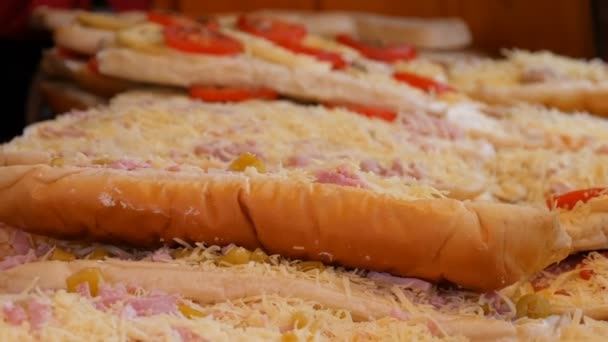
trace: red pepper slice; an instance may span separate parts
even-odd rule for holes
[[[348,64],[342,57],[340,54],[306,46],[296,41],[278,41],[274,43],[294,52],[308,55],[312,56],[321,61],[329,62],[332,66],[333,69],[341,69],[345,68]]]
[[[328,108],[343,108],[358,114],[371,118],[378,118],[390,122],[394,121],[397,117],[397,113],[394,111],[386,108],[380,107],[365,106],[361,105],[349,104],[324,104]]]
[[[278,93],[272,89],[262,88],[248,88],[228,87],[224,88],[205,86],[192,86],[189,90],[191,97],[203,100],[209,102],[239,102],[254,99],[274,99],[278,98]]]
[[[220,55],[232,55],[240,53],[244,50],[240,42],[230,37],[211,27],[200,25],[170,25],[165,27],[164,34],[166,44],[172,48],[185,52],[209,54]]]
[[[427,92],[433,92],[439,94],[449,91],[453,91],[453,88],[447,85],[433,80],[429,78],[423,77],[412,73],[404,72],[397,72],[392,75],[396,80],[401,81],[410,85],[414,87],[418,88]]]
[[[555,196],[551,196],[548,198],[546,203],[549,208],[557,208],[571,210],[579,202],[586,203],[591,199],[603,195],[608,195],[608,188],[597,187],[599,188],[593,188],[577,190],[569,192],[559,195]]]
[[[307,34],[307,30],[305,26],[299,24],[287,22],[275,19],[253,16],[242,15],[238,18],[237,23],[238,28],[241,30],[257,36],[262,37],[275,42],[294,41],[301,41]]]
[[[371,59],[392,63],[401,60],[411,60],[416,58],[417,52],[413,46],[406,44],[379,46],[374,46],[357,40],[346,34],[340,34],[336,36],[336,40],[341,43],[359,51],[364,56]]]

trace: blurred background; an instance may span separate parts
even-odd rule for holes
[[[198,17],[219,13],[242,12],[266,8],[320,11],[333,10],[362,11],[397,16],[431,18],[440,17],[460,17],[466,22],[473,36],[473,49],[496,55],[500,49],[516,47],[533,50],[548,50],[568,56],[586,58],[600,57],[604,59],[608,58],[608,1],[596,0],[430,0],[423,1],[405,0],[384,0],[364,1],[342,0],[232,0],[212,1],[190,0],[117,0],[110,1],[78,0],[2,0],[0,4],[0,37],[2,48],[0,59],[4,84],[3,89],[3,116],[0,126],[0,141],[6,141],[21,133],[26,121],[25,116],[28,100],[32,101],[30,86],[37,69],[42,50],[53,45],[50,32],[30,29],[28,24],[30,13],[38,6],[65,8],[79,8],[91,10],[116,11],[160,9],[174,11]]]

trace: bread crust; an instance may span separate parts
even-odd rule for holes
[[[548,211],[502,204],[461,202],[456,200],[446,199],[408,201],[355,188],[297,181],[266,176],[249,177],[232,173],[179,175],[154,170],[129,172],[119,170],[69,167],[61,168],[38,165],[34,166],[12,166],[0,168],[0,221],[36,233],[67,238],[81,238],[148,246],[176,238],[222,245],[233,243],[249,248],[264,247],[268,252],[296,258],[334,262],[351,267],[364,268],[438,281],[447,280],[471,289],[488,290],[504,287],[565,257],[571,240]]]
[[[51,162],[51,156],[49,153],[41,151],[11,151],[7,150],[5,146],[0,145],[0,166],[21,165],[47,164]]]
[[[33,278],[37,279],[36,285],[42,289],[60,290],[66,288],[65,278],[84,268],[95,267],[100,268],[105,281],[112,283],[123,283],[137,285],[147,289],[153,289],[182,296],[203,303],[214,303],[265,294],[289,298],[294,297],[316,302],[328,308],[349,310],[356,320],[369,320],[378,319],[388,316],[395,305],[385,300],[354,290],[350,294],[324,286],[320,286],[313,280],[276,276],[267,276],[243,272],[234,272],[227,268],[213,270],[179,264],[113,260],[100,261],[78,260],[73,262],[45,261],[25,264],[0,273],[0,289],[12,293],[19,293],[30,288]],[[517,333],[516,327],[509,322],[495,319],[437,313],[428,314],[450,335],[463,335],[473,340],[514,339]],[[425,314],[412,320],[427,319]]]
[[[422,19],[418,18],[389,16],[351,11],[325,11],[321,12],[309,11],[266,9],[252,12],[251,14],[291,21],[305,25],[310,33],[321,35],[332,36],[343,33],[349,34],[366,40],[390,43],[409,43],[422,48],[439,49],[455,49],[467,46],[471,43],[471,34],[465,22],[457,18]]]
[[[459,18],[449,18],[427,19],[395,17],[369,14],[360,14],[355,17],[355,21],[357,29],[357,35],[364,40],[379,41],[386,43],[407,43],[412,44],[418,47],[432,49],[458,49],[466,47],[470,45],[472,41],[472,36],[465,22]]]
[[[74,24],[65,26],[58,27],[54,32],[54,40],[57,45],[76,51],[80,53],[92,56],[105,46],[112,45],[115,39],[115,32],[111,31],[88,27],[75,23]]]
[[[604,82],[597,84],[592,84],[588,82],[565,82],[554,84],[547,84],[543,83],[502,87],[479,86],[466,92],[479,99],[490,103],[499,104],[511,104],[517,102],[522,102],[539,103],[550,107],[554,107],[564,111],[587,111],[594,114],[602,116],[608,116],[608,82]]]
[[[68,82],[46,80],[40,83],[39,88],[42,96],[47,105],[50,107],[53,113],[58,114],[64,113],[73,110],[82,110],[99,105],[105,104],[107,99],[86,91]]]
[[[111,48],[101,51],[98,55],[100,71],[104,74],[136,81],[184,87],[196,84],[227,86],[268,87],[276,90],[282,94],[294,97],[322,102],[353,103],[374,106],[383,106],[397,110],[410,110],[426,108],[431,105],[429,98],[416,90],[400,84],[382,84],[336,72],[303,68],[292,68],[267,62],[246,56],[228,57],[219,57],[207,55],[186,54],[177,52],[169,54],[148,54],[124,48]]]

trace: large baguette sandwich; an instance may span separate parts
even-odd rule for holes
[[[304,25],[313,34],[324,36],[334,36],[340,34],[347,34],[367,40],[388,43],[409,43],[421,48],[440,49],[448,49],[461,48],[467,46],[471,43],[471,34],[466,24],[462,20],[455,18],[428,19],[392,17],[355,12],[325,11],[321,12],[268,9],[262,9],[247,14],[289,21]],[[54,31],[78,23],[83,23],[93,27],[111,29],[117,27],[118,20],[125,22],[135,22],[142,21],[147,14],[138,12],[125,12],[107,16],[109,20],[87,20],[88,13],[84,11],[56,9],[41,7],[36,9],[32,17],[32,25]],[[220,15],[214,14],[213,18],[224,24],[230,24],[237,20],[239,15],[233,14]],[[111,20],[116,22],[112,25],[106,24]]]
[[[433,187],[433,167],[441,170],[440,160],[449,160],[447,155],[429,156],[429,176],[363,171],[359,163],[383,149],[390,132],[378,142],[367,146],[371,127],[394,129],[390,124],[345,112],[316,109],[312,111],[297,110],[295,105],[243,104],[247,114],[240,119],[239,106],[201,104],[180,98],[167,101],[148,99],[134,101],[130,106],[110,108],[112,113],[91,111],[33,127],[27,135],[3,147],[2,184],[0,194],[0,221],[42,234],[149,245],[175,238],[218,244],[236,243],[250,249],[263,247],[270,252],[292,257],[323,261],[440,281],[445,280],[473,289],[491,289],[505,286],[564,257],[568,253],[569,238],[547,210],[484,202],[464,202],[446,197]],[[319,142],[327,154],[287,168],[280,166],[307,142]],[[330,127],[351,126],[343,135],[336,135],[335,129],[325,129],[327,123]],[[250,142],[271,132],[273,138]],[[422,158],[423,154],[412,151],[409,158]],[[455,177],[469,173],[456,170]],[[224,134],[237,136],[222,140]],[[88,150],[80,144],[89,142]],[[361,146],[358,151],[348,146]]]
[[[112,42],[105,42],[88,33],[92,28],[82,25],[72,25],[57,32],[57,45],[92,54],[104,47],[115,46],[99,53],[100,71],[111,76],[156,84],[188,87],[197,84],[220,86],[263,87],[271,88],[291,97],[326,102],[353,103],[392,109],[411,110],[415,108],[442,107],[439,103],[431,104],[431,96],[422,96],[424,92],[439,95],[450,88],[434,80],[444,78],[441,67],[423,59],[414,60],[417,52],[410,46],[396,46],[384,48],[374,48],[347,36],[339,37],[337,41],[308,33],[304,26],[254,15],[240,16],[236,23],[226,26],[211,24],[198,25],[191,20],[168,15],[150,14],[148,23],[136,24],[123,19],[124,29],[117,31],[104,30],[112,37]],[[105,25],[106,16],[87,14]],[[209,36],[201,46],[201,39],[187,40]],[[272,29],[264,31],[269,24]]]
[[[369,47],[346,36],[336,42],[309,34],[300,26],[284,22],[258,18],[240,17],[236,27],[202,27],[166,26],[150,23],[130,27],[117,33],[118,46],[100,51],[98,58],[101,72],[110,76],[155,84],[183,87],[208,87],[210,92],[222,92],[221,87],[271,89],[285,96],[330,104],[353,104],[385,112],[396,111],[409,114],[425,111],[446,119],[450,123],[469,133],[501,146],[555,147],[561,138],[551,131],[539,140],[537,131],[548,121],[533,118],[527,122],[520,119],[533,116],[536,109],[524,106],[514,106],[505,109],[523,114],[492,117],[501,110],[470,101],[440,81],[446,78],[441,67],[424,59],[410,59],[416,56],[407,54],[408,49],[396,48],[381,49]],[[200,37],[211,34],[213,43],[205,47],[183,38],[187,31],[190,36]],[[279,39],[283,35],[300,37],[298,42],[286,45]],[[217,55],[220,46],[230,46],[235,54]],[[264,23],[275,29],[260,31]],[[564,113],[553,115],[564,121]],[[284,26],[288,28],[285,33],[279,29]],[[346,62],[337,68],[338,61]],[[239,44],[245,49],[239,53]]]
[[[457,18],[446,18],[428,19],[387,16],[367,13],[332,11],[315,12],[269,9],[253,11],[250,15],[258,15],[264,17],[290,21],[302,24],[312,33],[324,36],[335,36],[341,34],[348,34],[363,40],[385,43],[408,43],[420,48],[435,49],[456,49],[468,46],[471,42],[471,34],[465,22]]]
[[[604,99],[608,92],[607,73],[608,68],[601,60],[584,61],[557,55],[544,51],[538,52],[514,51],[506,52],[506,57],[501,60],[491,60],[483,59],[473,63],[468,62],[456,63],[449,67],[450,84],[468,93],[472,96],[491,103],[511,103],[519,101],[537,103],[567,111],[587,111],[600,115],[606,115],[608,111],[608,105]]]
[[[433,285],[418,279],[394,277],[387,274],[360,270],[350,271],[316,262],[289,260],[277,255],[268,255],[259,249],[252,251],[233,245],[225,247],[181,244],[179,248],[162,247],[156,250],[140,250],[109,245],[60,241],[24,233],[2,225],[0,232],[3,260],[0,265],[1,338],[6,339],[87,339],[94,338],[193,341],[210,339],[219,340],[343,340],[362,339],[376,341],[391,339],[458,341],[521,340],[537,339],[548,340],[601,336],[606,324],[586,318],[550,315],[548,311],[539,311],[531,301],[513,302],[509,297],[497,292],[479,293]]]

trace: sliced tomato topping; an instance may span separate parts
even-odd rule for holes
[[[340,54],[306,46],[298,42],[294,41],[283,41],[279,42],[274,42],[285,48],[294,52],[308,55],[312,56],[321,61],[329,62],[331,64],[333,69],[341,69],[345,68],[349,64],[342,57]]]
[[[207,86],[192,86],[189,90],[190,96],[208,102],[239,102],[254,99],[274,99],[278,98],[278,93],[272,89],[264,88],[248,88],[228,87],[224,88]]]
[[[240,42],[212,28],[199,25],[170,25],[165,27],[164,32],[165,41],[168,46],[175,49],[186,52],[221,55],[232,55],[237,54],[243,51],[243,47]]]
[[[407,44],[376,46],[357,40],[346,34],[340,34],[335,37],[337,41],[358,51],[367,58],[392,63],[401,60],[411,60],[416,58],[417,52],[413,46]]]
[[[165,26],[174,25],[196,25],[197,22],[190,18],[177,14],[168,13],[157,11],[151,11],[147,13],[147,17],[148,21],[154,22],[154,23]]]
[[[87,59],[90,57],[84,54],[61,46],[56,46],[56,51],[57,55],[61,57],[61,58],[79,60]]]
[[[351,104],[325,104],[326,107],[331,108],[343,108],[348,110],[365,116],[371,118],[377,118],[385,120],[391,122],[395,120],[397,116],[396,112],[387,108],[367,106]]]
[[[579,273],[580,278],[586,280],[590,280],[593,275],[594,275],[594,271],[590,269],[583,269],[585,270],[581,270]]]
[[[423,77],[412,73],[404,72],[397,72],[392,75],[397,80],[406,83],[414,87],[418,88],[427,92],[433,92],[439,94],[449,91],[453,91],[453,88],[447,85],[440,82],[435,81],[429,78]]]
[[[577,190],[565,193],[560,195],[554,196],[550,196],[547,200],[547,206],[550,208],[558,208],[570,210],[579,202],[586,203],[591,199],[603,195],[608,195],[608,188],[590,188],[586,189]]]
[[[262,37],[275,42],[290,41],[300,41],[308,34],[305,26],[299,24],[287,22],[279,20],[254,16],[249,16],[243,15],[238,18],[237,23],[238,28],[241,30],[257,36]]]
[[[93,57],[89,59],[87,63],[87,68],[92,72],[96,74],[100,74],[99,69],[99,63],[96,57]]]

